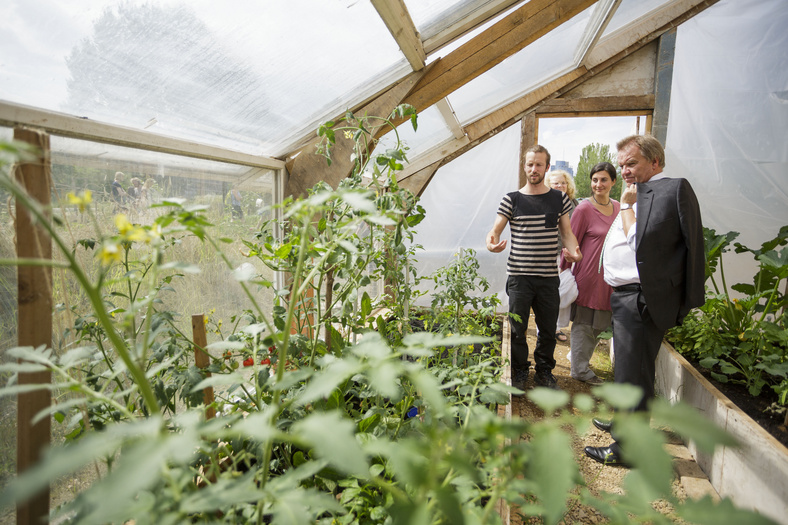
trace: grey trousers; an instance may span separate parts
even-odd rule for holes
[[[597,344],[597,338],[604,330],[595,330],[591,325],[574,322],[572,325],[570,337],[571,357],[571,361],[570,374],[572,378],[583,381],[586,381],[594,378],[596,374],[589,368],[589,363]]]

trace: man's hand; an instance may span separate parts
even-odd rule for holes
[[[492,232],[488,234],[486,241],[486,245],[487,249],[491,252],[498,253],[502,251],[506,248],[507,242],[506,240],[498,241],[498,236]]]
[[[634,183],[627,183],[625,180],[625,188],[621,194],[621,198],[620,203],[625,204],[634,205],[637,201],[637,185]]]
[[[564,259],[570,263],[574,263],[579,262],[582,258],[582,254],[578,246],[576,246],[574,252],[570,252],[565,246],[562,250],[562,255]]]

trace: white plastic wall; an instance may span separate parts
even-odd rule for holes
[[[520,126],[514,125],[451,162],[438,171],[422,197],[421,202],[427,212],[425,220],[417,227],[418,233],[415,242],[424,246],[427,251],[417,254],[419,275],[426,276],[432,274],[437,268],[449,265],[460,248],[475,250],[482,267],[479,273],[489,281],[490,289],[482,295],[500,294],[504,308],[508,304],[504,293],[506,277],[506,262],[508,251],[496,254],[488,252],[485,245],[485,237],[493,225],[501,198],[507,193],[517,189],[520,133]],[[424,290],[432,290],[433,282],[419,287]],[[419,302],[427,305],[431,300],[428,295]],[[502,238],[509,239],[508,228]]]
[[[788,224],[788,33],[788,3],[783,0],[723,0],[683,24],[678,29],[666,149],[667,165],[672,175],[684,177],[691,181],[700,201],[704,224],[720,233],[735,231],[742,233],[737,241],[754,248],[773,238],[782,226]],[[731,255],[724,260],[727,283],[751,282],[754,266],[750,255]]]

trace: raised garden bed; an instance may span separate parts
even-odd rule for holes
[[[700,452],[692,441],[687,444],[688,448],[719,494],[724,497],[730,497],[737,506],[758,511],[779,523],[788,524],[788,449],[737,406],[708,380],[668,343],[664,342],[657,359],[657,393],[673,402],[681,401],[694,407],[735,437],[742,445],[738,448],[719,446],[712,455]]]

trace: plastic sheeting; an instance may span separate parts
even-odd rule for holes
[[[414,242],[423,245],[427,251],[416,253],[418,274],[426,277],[441,267],[451,264],[460,248],[475,250],[481,267],[479,274],[488,280],[490,288],[484,295],[499,294],[505,307],[506,303],[505,292],[507,251],[495,254],[486,251],[485,236],[492,228],[500,201],[504,195],[518,187],[518,175],[520,126],[512,126],[461,156],[440,169],[422,196],[421,203],[427,212],[425,220],[417,227],[418,233]],[[429,292],[433,287],[432,282],[426,282],[418,288]],[[421,299],[421,304],[428,304],[431,300],[428,295]],[[509,239],[508,228],[501,238]]]
[[[121,3],[111,0],[78,0],[66,3],[58,0],[9,1],[0,8],[0,99],[75,115],[254,154],[280,155],[291,150],[293,142],[312,132],[319,123],[345,111],[410,72],[410,67],[370,2],[293,0],[237,0],[231,3],[202,0],[132,0]]]
[[[576,48],[591,17],[594,5],[543,36],[483,74],[459,88],[447,97],[450,101],[460,121],[466,124],[518,98],[566,71],[572,64]]]
[[[742,233],[737,241],[753,248],[774,237],[781,227],[788,224],[788,34],[788,4],[783,0],[740,0],[720,2],[678,27],[666,150],[668,167],[672,175],[685,177],[692,182],[700,202],[704,224],[720,233],[735,231]],[[728,283],[751,282],[754,266],[748,255],[726,257],[726,276]]]

